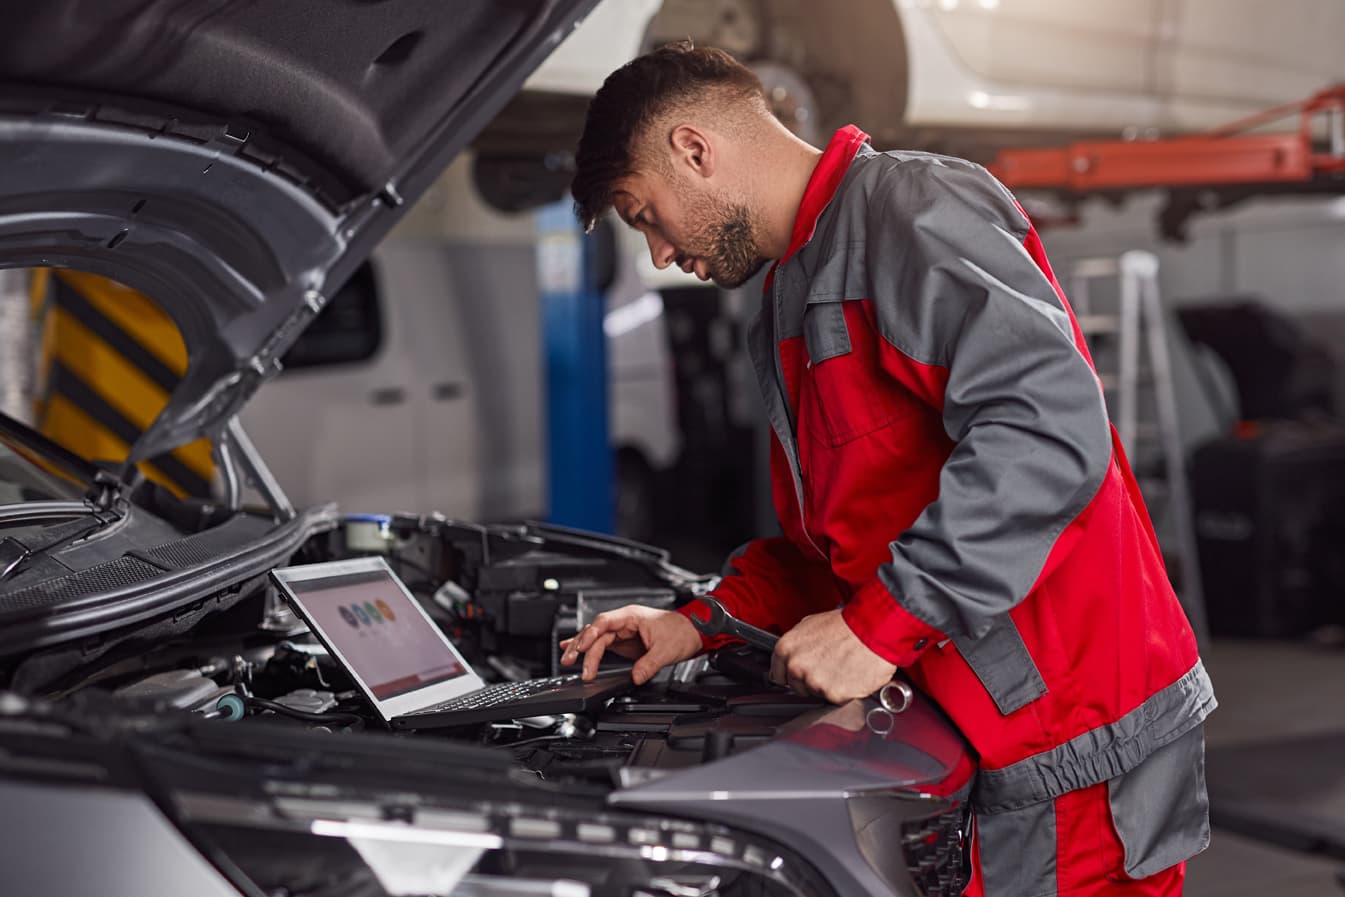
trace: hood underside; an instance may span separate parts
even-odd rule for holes
[[[598,0],[31,0],[8,7],[0,41],[0,267],[67,266],[111,277],[153,297],[178,324],[190,356],[189,369],[164,411],[132,448],[132,462],[218,432],[262,381],[277,370],[277,360],[334,292],[447,164],[481,130]]]

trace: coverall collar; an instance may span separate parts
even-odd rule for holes
[[[811,240],[822,212],[830,202],[861,146],[870,140],[870,136],[851,123],[837,130],[822,154],[808,182],[796,216],[788,249],[777,265],[784,263]]]

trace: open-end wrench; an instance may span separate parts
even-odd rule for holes
[[[711,597],[702,597],[697,600],[710,610],[709,618],[702,620],[694,614],[690,614],[692,623],[700,633],[708,637],[727,636],[739,639],[768,652],[773,652],[780,637],[767,631],[741,621],[728,612],[721,603]]]
[[[702,620],[694,614],[690,615],[692,623],[701,634],[709,637],[728,636],[740,639],[756,647],[773,653],[779,637],[767,631],[743,622],[728,612],[721,603],[710,596],[697,599],[710,610],[709,618]],[[914,698],[914,693],[910,685],[897,677],[873,695],[878,699],[880,708],[891,714],[900,714],[909,708]]]

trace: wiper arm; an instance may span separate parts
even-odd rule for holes
[[[38,534],[21,540],[12,536],[0,540],[0,583],[18,572],[29,560],[49,554],[56,549],[70,543],[120,519],[123,515],[120,509],[122,482],[113,474],[90,465],[93,469],[90,491],[85,495],[90,512],[89,516],[49,527]]]

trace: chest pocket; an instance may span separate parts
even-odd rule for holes
[[[811,303],[804,313],[803,334],[809,362],[804,391],[811,400],[812,407],[801,412],[803,428],[813,437],[833,446],[845,444],[882,428],[893,422],[910,403],[909,393],[882,373],[876,334],[861,300]]]

